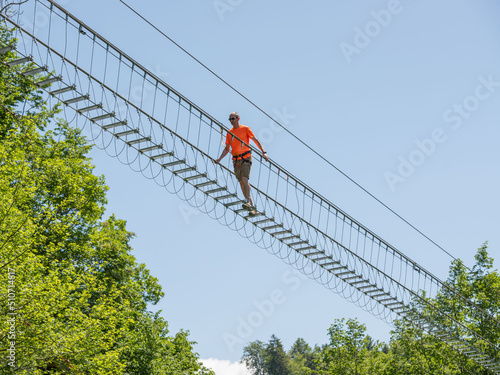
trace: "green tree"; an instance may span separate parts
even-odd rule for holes
[[[390,349],[393,354],[390,363],[391,375],[405,371],[409,374],[416,374],[424,372],[450,374],[485,374],[489,373],[474,362],[433,337],[415,328],[405,321],[399,321],[396,325],[392,335]],[[477,250],[475,257],[476,264],[471,270],[467,269],[461,260],[453,261],[450,268],[447,284],[462,296],[468,299],[493,316],[499,317],[500,307],[500,275],[497,270],[493,270],[493,259],[488,256],[486,243]],[[464,301],[448,288],[444,288],[437,293],[435,298],[429,299],[437,308],[455,319],[464,326],[480,335],[498,347],[500,343],[500,331],[481,319],[479,315],[464,305]],[[424,304],[416,304],[416,308],[423,314],[429,317],[446,328],[446,320],[437,315]],[[473,340],[465,330],[460,329],[449,332],[466,340]],[[492,357],[500,361],[499,352],[485,350]],[[473,343],[481,348],[481,340]]]
[[[243,350],[243,355],[241,361],[251,371],[252,375],[289,375],[293,374],[293,368],[289,354],[284,349],[281,340],[272,334],[271,338],[267,344],[261,341],[255,341],[248,344]]]
[[[167,324],[159,315],[147,311],[148,304],[156,304],[163,295],[160,285],[143,264],[138,264],[131,254],[130,240],[134,235],[126,229],[126,223],[112,216],[103,221],[107,188],[102,177],[95,176],[87,154],[90,148],[78,131],[55,119],[58,108],[48,108],[39,89],[19,72],[31,67],[23,64],[12,68],[0,63],[0,215],[0,284],[8,286],[8,293],[2,293],[0,300],[0,315],[2,319],[0,337],[2,357],[12,356],[12,360],[0,362],[0,372],[32,375],[45,374],[211,374],[200,363],[186,332],[182,331],[170,337]],[[8,31],[0,24],[0,46],[13,44]],[[14,51],[0,56],[2,61],[16,58]]]
[[[307,342],[302,338],[298,338],[294,343],[288,353],[291,361],[292,373],[298,375],[312,374],[316,368],[317,352],[313,350]]]
[[[392,375],[406,374],[410,375],[431,374],[461,375],[480,374],[489,374],[489,372],[464,355],[404,320],[396,321],[389,345],[375,341],[366,334],[366,326],[353,319],[336,319],[328,330],[329,342],[321,347],[315,346],[314,350],[302,339],[297,339],[288,353],[291,374],[310,375],[354,374],[363,375],[373,374]],[[434,299],[424,296],[413,304],[414,309],[435,323],[446,328],[447,320],[435,313],[435,309],[430,309],[427,302],[431,303],[439,310],[454,318],[470,330],[477,333],[496,347],[500,347],[500,330],[483,320],[477,312],[466,307],[463,297],[474,303],[481,309],[497,319],[500,315],[500,273],[493,269],[493,260],[488,254],[486,242],[475,254],[475,264],[470,271],[459,259],[451,263],[446,287],[436,293]],[[245,353],[252,355],[259,367],[257,374],[273,374],[268,371],[269,346],[259,341]],[[462,328],[449,331],[480,347],[485,343],[481,340],[474,340],[467,331]],[[499,353],[493,350],[485,352],[500,362]],[[457,291],[462,297],[451,291]],[[276,343],[271,347],[280,347]]]
[[[366,326],[358,322],[354,319],[336,319],[329,329],[328,333],[330,341],[323,353],[321,360],[321,368],[325,373],[338,374],[360,374],[360,364],[363,360],[366,354],[366,348],[368,341],[365,335]]]
[[[264,354],[264,362],[265,372],[269,375],[291,375],[291,367],[290,360],[287,354],[282,345],[281,340],[274,335],[272,335],[270,340],[266,347]]]
[[[241,361],[252,373],[252,375],[265,375],[265,366],[264,362],[265,352],[266,348],[263,342],[258,340],[248,344],[243,350],[243,355]]]
[[[366,330],[366,326],[360,323],[355,319],[336,319],[328,331],[330,342],[326,345],[324,345],[317,361],[318,364],[316,373],[321,374],[383,374],[385,370],[385,364],[388,359],[389,354],[384,353],[384,343],[375,342],[370,336],[365,334]]]

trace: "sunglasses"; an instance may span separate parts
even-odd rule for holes
[[[230,121],[238,119],[235,117],[230,117],[229,119]]]

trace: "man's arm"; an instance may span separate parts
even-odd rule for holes
[[[258,140],[255,136],[251,138],[262,152],[264,157],[267,162],[269,158],[267,154],[263,148],[259,140]]]
[[[230,145],[226,145],[221,155],[218,159],[215,160],[216,163],[218,163],[229,153]]]

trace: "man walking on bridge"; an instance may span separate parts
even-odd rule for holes
[[[225,147],[220,157],[214,161],[218,164],[229,152],[230,146],[232,155],[235,175],[240,184],[245,199],[245,203],[243,203],[243,208],[247,209],[252,214],[256,214],[256,207],[253,202],[251,197],[249,179],[251,166],[252,162],[251,151],[249,147],[249,142],[251,138],[262,152],[266,161],[268,161],[268,156],[261,144],[254,135],[249,127],[239,123],[240,118],[238,112],[232,112],[229,116],[229,120],[232,125],[232,129],[227,133]]]

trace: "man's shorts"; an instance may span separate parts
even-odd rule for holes
[[[251,158],[248,158],[244,159],[238,159],[235,161],[233,161],[234,169],[235,174],[237,179],[240,180],[241,177],[246,177],[248,180],[250,176],[251,164]]]

